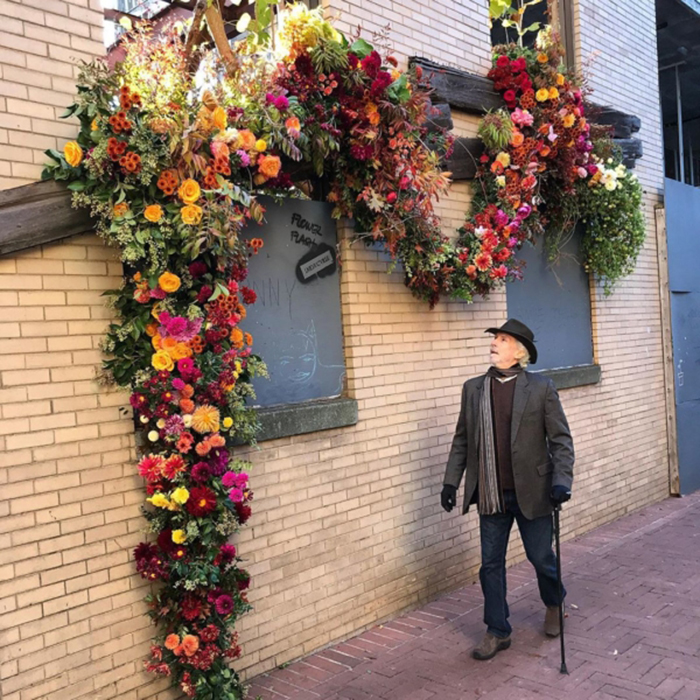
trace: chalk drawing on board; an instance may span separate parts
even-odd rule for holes
[[[327,380],[336,381],[334,393],[340,393],[345,375],[344,364],[324,364],[321,360],[314,321],[312,319],[307,328],[293,333],[293,339],[286,348],[286,353],[279,358],[279,376],[282,381],[287,381],[297,385],[307,384],[314,380],[319,381],[325,386],[330,386]]]

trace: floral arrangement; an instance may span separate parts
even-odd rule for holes
[[[233,700],[245,697],[245,687],[227,663],[242,653],[233,626],[250,607],[246,593],[250,580],[231,538],[251,515],[250,465],[233,457],[232,445],[255,440],[257,422],[246,401],[253,396],[251,378],[265,374],[264,362],[252,352],[253,338],[239,327],[257,296],[245,283],[248,259],[265,244],[260,237],[247,242],[239,235],[243,227],[265,217],[257,195],[302,197],[308,186],[291,178],[301,162],[328,179],[336,216],[351,216],[368,233],[398,255],[407,241],[427,247],[444,241],[432,208],[434,198],[448,187],[438,151],[449,150],[450,137],[428,129],[429,99],[418,69],[403,74],[362,39],[347,41],[316,13],[298,5],[282,13],[275,60],[271,62],[254,39],[237,46],[236,75],[224,70],[217,54],[204,55],[196,75],[188,72],[187,44],[176,27],[155,35],[146,23],[125,36],[125,59],[112,70],[100,61],[82,67],[76,100],[66,114],[79,118],[80,133],[59,152],[51,150],[44,177],[68,182],[74,206],[90,208],[98,233],[120,250],[126,273],[122,288],[108,292],[115,317],[104,341],[104,378],[130,391],[140,453],[138,468],[148,492],[144,514],[154,541],[143,541],[134,552],[137,573],[157,586],[147,600],[158,632],[145,668],[170,678],[187,696],[204,700]],[[427,269],[419,255],[415,269]]]
[[[588,121],[582,82],[564,67],[562,46],[548,26],[539,31],[534,49],[516,43],[494,47],[493,66],[488,75],[504,99],[505,107],[485,116],[478,131],[485,147],[475,181],[472,210],[459,233],[451,279],[445,280],[446,293],[464,290],[459,296],[486,295],[506,280],[523,278],[523,265],[515,255],[524,243],[544,235],[553,258],[558,244],[579,221],[586,223],[583,246],[585,268],[604,280],[605,293],[609,294],[616,280],[632,271],[645,237],[641,209],[641,188],[634,175],[628,175],[618,153],[602,161],[594,152],[611,152],[612,144],[605,130]]]

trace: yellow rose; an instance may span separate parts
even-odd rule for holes
[[[169,372],[173,370],[174,366],[173,360],[167,352],[163,351],[159,351],[152,355],[152,365],[156,370],[160,371],[164,370]]]
[[[550,94],[548,89],[546,88],[540,88],[536,93],[536,100],[540,102],[543,102],[549,99]]]
[[[193,204],[201,197],[201,190],[197,181],[190,178],[183,181],[178,190],[178,195],[185,204]]]
[[[185,487],[179,487],[172,492],[171,497],[172,501],[180,505],[184,505],[187,501],[189,497],[189,492]]]
[[[154,204],[146,207],[144,211],[144,216],[147,220],[151,222],[156,223],[160,221],[163,215],[163,211],[160,205]]]
[[[572,114],[567,114],[563,119],[563,124],[565,128],[569,128],[573,126],[575,122],[575,116]]]
[[[223,426],[225,429],[229,429],[233,424],[233,419],[230,417],[225,417],[222,422]]]
[[[81,163],[83,156],[83,151],[76,141],[70,141],[65,144],[64,149],[64,156],[67,163],[73,167],[77,167]]]
[[[565,78],[563,74],[558,73],[556,77],[556,82],[558,86],[563,86],[565,82]]]
[[[169,272],[164,272],[158,279],[158,283],[161,289],[167,293],[174,293],[180,288],[181,284],[180,278],[176,275]]]
[[[227,124],[227,116],[226,112],[224,108],[219,106],[213,110],[212,117],[212,122],[214,127],[220,131],[225,131]]]
[[[559,96],[559,92],[557,88],[552,86],[549,90],[549,99],[557,99]]]
[[[182,544],[187,540],[187,536],[184,530],[179,529],[177,530],[173,530],[171,535],[172,541],[176,544]]]
[[[91,123],[91,130],[94,131],[98,130],[99,126],[98,121],[95,117]]]
[[[184,223],[190,225],[196,225],[200,223],[203,213],[202,208],[195,204],[189,204],[181,208],[181,218]]]

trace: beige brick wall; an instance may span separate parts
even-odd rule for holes
[[[39,179],[46,158],[44,151],[49,148],[62,148],[65,141],[75,136],[76,129],[71,120],[59,120],[60,116],[72,101],[77,73],[76,60],[89,60],[95,55],[105,54],[102,39],[102,0],[0,0],[0,189],[18,186]]]
[[[237,541],[253,575],[251,598],[256,610],[240,622],[245,656],[238,665],[248,677],[295,658],[444,592],[473,581],[478,565],[478,529],[476,516],[447,515],[439,508],[439,493],[463,381],[484,371],[488,362],[486,327],[507,318],[504,293],[474,304],[443,302],[433,312],[408,294],[399,272],[388,277],[383,256],[349,243],[344,231],[341,287],[344,339],[350,393],[360,405],[358,426],[265,442],[258,450],[240,449],[253,460],[254,514]],[[98,292],[118,283],[119,265],[97,239],[87,236],[0,261],[0,541],[6,554],[0,563],[0,691],[3,700],[90,698],[126,700],[175,697],[140,670],[152,632],[142,599],[147,589],[135,574],[130,551],[140,538],[143,489],[136,475],[130,419],[119,412],[127,397],[103,391],[91,378],[99,362],[98,343],[107,318]],[[562,521],[568,538],[668,494],[656,257],[650,218],[650,236],[638,269],[609,300],[592,291],[595,356],[604,376],[599,385],[561,391],[577,449],[575,496]],[[642,116],[645,156],[640,167],[649,213],[662,183],[655,90],[641,81],[654,68],[653,13],[642,8],[631,18],[621,1],[610,3],[604,20],[595,2],[586,0],[579,10],[579,44],[582,54],[598,47],[614,52],[594,85],[607,102]],[[341,27],[378,29],[391,19],[395,50],[403,58],[414,53],[485,74],[489,54],[484,2],[434,2],[429,13],[419,4],[333,0],[331,10],[342,10]],[[448,233],[460,224],[468,203],[468,187],[457,184],[439,207]],[[458,133],[474,134],[475,119],[454,115]],[[55,0],[35,1],[43,17],[67,5]],[[0,0],[1,12],[34,6]],[[510,562],[523,557],[518,543],[510,549]],[[69,45],[84,31],[70,28]],[[624,63],[636,77],[629,82]]]

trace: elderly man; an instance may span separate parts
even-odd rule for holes
[[[513,520],[517,521],[527,557],[536,570],[540,595],[546,607],[544,632],[553,637],[560,635],[559,618],[560,593],[557,576],[556,558],[552,548],[553,530],[552,509],[570,498],[573,478],[574,452],[570,430],[552,379],[524,370],[528,363],[536,363],[537,354],[532,331],[520,321],[510,318],[503,326],[485,331],[494,334],[490,347],[491,365],[485,375],[468,380],[463,386],[460,413],[447,465],[441,498],[442,506],[449,513],[456,504],[458,489],[464,473],[465,487],[462,513],[467,513],[471,504],[477,504],[480,517],[481,549],[480,580],[484,597],[484,620],[487,630],[483,640],[473,651],[473,657],[480,660],[490,659],[511,645],[508,605],[506,601],[506,551]]]

